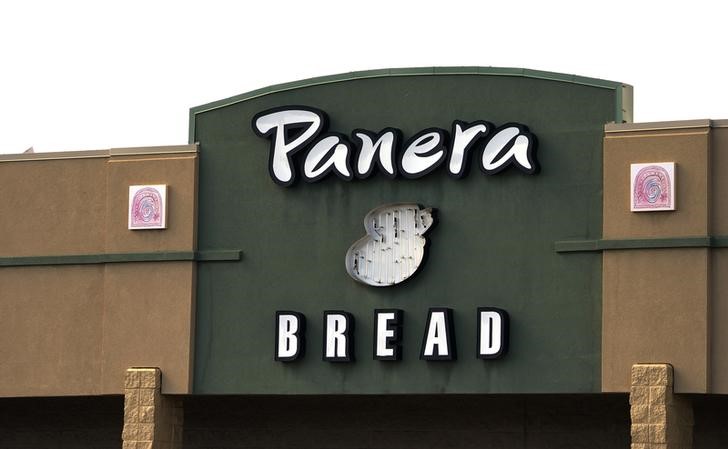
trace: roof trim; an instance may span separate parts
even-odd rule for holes
[[[394,68],[351,72],[312,78],[285,83],[273,85],[224,99],[194,107],[190,109],[189,135],[189,143],[195,143],[195,115],[271,94],[300,88],[361,79],[402,76],[464,75],[511,76],[556,81],[613,90],[616,92],[615,121],[622,121],[622,117],[631,117],[631,104],[623,105],[623,92],[632,90],[631,86],[623,83],[594,78],[584,77],[554,72],[542,71],[520,68],[511,68],[467,66],[463,67],[434,67]],[[630,110],[625,110],[625,106]]]
[[[108,155],[113,156],[145,155],[152,154],[166,154],[189,153],[198,153],[198,146],[194,144],[187,144],[185,145],[163,146],[141,147],[111,148]]]
[[[117,148],[96,150],[35,153],[4,154],[0,155],[0,162],[14,162],[48,160],[78,159],[105,158],[119,156],[152,155],[163,154],[198,153],[198,147],[194,144],[188,144],[186,145],[164,146]]]
[[[656,131],[676,129],[711,128],[721,128],[728,127],[728,120],[695,119],[695,120],[662,121],[658,122],[630,123],[609,123],[604,126],[605,134],[626,132],[649,131]]]

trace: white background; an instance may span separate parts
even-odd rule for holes
[[[0,7],[0,153],[20,153],[32,145],[36,152],[187,143],[188,108],[273,84],[341,72],[396,67],[431,66],[487,66],[520,67],[593,77],[633,84],[635,91],[635,121],[728,118],[728,18],[728,3],[717,1],[510,1],[490,2],[363,0],[346,2],[263,0],[246,2],[188,1],[23,1],[4,1]]]

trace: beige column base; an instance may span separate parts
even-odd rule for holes
[[[161,395],[161,370],[157,368],[131,368],[126,371],[125,378],[124,423],[122,434],[123,449],[181,449],[182,445],[183,411],[181,399]]]
[[[693,413],[692,404],[689,399],[673,394],[673,367],[668,364],[637,364],[632,366],[630,399],[631,411],[631,449],[692,449]]]

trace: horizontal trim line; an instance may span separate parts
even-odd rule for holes
[[[238,261],[242,259],[242,250],[206,250],[196,252],[195,260],[200,262],[217,261]]]
[[[636,139],[653,139],[656,137],[691,136],[708,136],[710,132],[708,128],[683,128],[679,130],[676,129],[672,130],[657,130],[659,129],[651,130],[652,134],[645,134],[646,130],[640,130],[633,133],[614,133],[605,135],[605,140]],[[631,161],[635,163],[639,161]]]
[[[198,153],[198,147],[194,144],[186,144],[184,145],[161,146],[141,147],[113,148],[109,150],[110,156],[132,156],[139,155],[162,154],[193,153]]]
[[[194,153],[198,153],[198,147],[194,144],[187,144],[185,145],[120,148],[93,150],[29,153],[9,154],[0,155],[0,162],[15,162],[49,160],[84,159],[95,158],[107,158],[121,156],[133,156],[163,154]]]
[[[80,265],[95,264],[141,262],[195,261],[201,262],[224,261],[239,261],[242,257],[242,250],[204,250],[195,252],[191,251],[157,252],[135,253],[117,253],[95,254],[42,256],[0,257],[0,267],[35,266],[62,265]]]
[[[695,120],[670,121],[656,122],[632,123],[608,123],[604,125],[605,134],[616,133],[648,131],[674,130],[700,128],[722,128],[728,126],[728,120],[695,119]]]
[[[558,253],[581,252],[591,252],[609,250],[638,249],[671,248],[728,248],[728,236],[700,236],[696,237],[651,238],[641,239],[607,239],[558,241],[554,242],[554,250]]]
[[[109,150],[89,150],[85,151],[64,151],[56,152],[34,153],[4,154],[0,156],[0,162],[19,162],[30,161],[53,160],[78,159],[105,158],[109,158]]]

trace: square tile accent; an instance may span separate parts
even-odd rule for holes
[[[675,162],[660,162],[658,163],[645,163],[631,164],[631,174],[630,203],[632,212],[671,211],[675,210],[676,194]]]
[[[128,229],[133,230],[156,229],[167,229],[167,213],[168,209],[167,198],[167,185],[135,185],[129,187]]]

